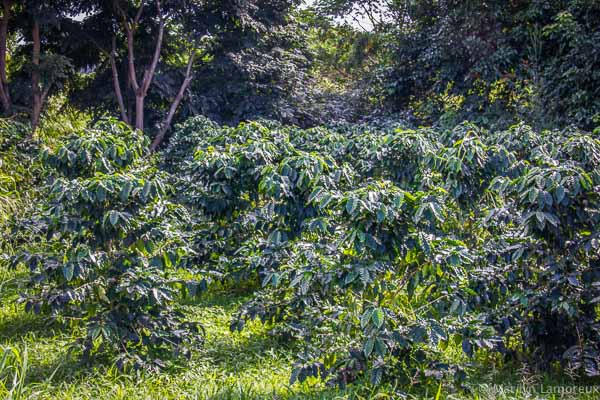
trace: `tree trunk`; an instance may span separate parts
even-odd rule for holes
[[[126,78],[126,89],[125,96],[124,100],[126,104],[127,112],[128,117],[130,121],[130,124],[133,128],[134,121],[133,119],[135,114],[134,99],[131,94],[135,92],[134,91],[130,76],[127,70],[125,74]]]
[[[32,29],[33,51],[32,61],[33,65],[32,77],[32,110],[31,115],[32,135],[34,134],[38,126],[42,109],[42,90],[40,86],[41,82],[39,69],[40,61],[41,44],[40,35],[40,28],[38,20],[34,20]]]
[[[0,100],[3,110],[6,115],[12,114],[12,107],[8,83],[6,59],[7,49],[8,25],[11,12],[12,0],[3,0],[2,4],[3,6],[3,11],[2,18],[0,21]]]
[[[144,106],[145,94],[140,94],[136,93],[136,119],[135,128],[143,131],[144,127]]]

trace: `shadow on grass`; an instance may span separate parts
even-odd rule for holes
[[[4,315],[0,317],[0,342],[10,342],[24,338],[25,336],[33,335],[40,338],[51,338],[63,334],[67,331],[66,325],[58,322],[48,317],[34,314],[19,310],[19,312],[8,315]]]
[[[192,299],[186,299],[181,302],[182,305],[193,306],[200,309],[207,308],[220,307],[227,311],[233,312],[240,305],[248,301],[252,298],[252,292],[247,290],[240,290],[237,292],[233,292],[222,290],[218,290],[212,291],[204,293],[197,297]]]
[[[287,342],[282,342],[277,339],[266,334],[252,334],[248,337],[242,336],[238,333],[232,333],[229,335],[225,335],[217,337],[210,337],[200,354],[216,367],[226,369],[235,372],[242,372],[247,369],[255,368],[265,361],[272,361],[279,356],[289,358],[290,353],[297,347],[293,343]]]
[[[58,355],[50,360],[44,360],[38,363],[32,363],[29,368],[26,380],[27,384],[36,384],[44,382],[51,382],[55,384],[83,382],[87,381],[94,375],[105,369],[110,367],[110,362],[106,361],[95,360],[95,363],[84,363],[77,355],[71,354],[67,351],[58,353]]]
[[[25,306],[19,300],[27,285],[28,280],[26,271],[7,270],[3,267],[0,271],[0,342],[19,340],[27,335],[32,335],[43,338],[49,338],[59,334],[66,330],[66,326],[44,315],[39,315],[25,311]]]
[[[268,327],[262,325],[258,320],[247,323],[242,332],[231,332],[229,328],[231,320],[241,305],[251,299],[251,295],[247,293],[234,295],[223,292],[208,294],[189,306],[193,313],[202,319],[207,333],[207,340],[199,355],[210,360],[215,367],[231,369],[239,372],[256,366],[266,359],[272,361],[277,357],[290,358],[290,353],[298,349],[298,343],[280,338],[282,337],[269,334]]]
[[[219,387],[220,379],[249,380],[248,376],[287,375],[296,345],[281,340],[268,334],[263,326],[258,323],[252,323],[241,333],[229,333],[229,320],[240,305],[249,300],[250,296],[246,293],[232,295],[224,292],[205,293],[200,298],[182,303],[192,319],[198,319],[204,324],[207,331],[207,340],[203,347],[194,353],[190,362],[182,359],[172,359],[174,366],[159,373],[160,379],[185,379],[185,372],[197,368],[200,381],[211,380],[216,376],[216,384],[212,385],[214,392],[202,394],[202,398],[264,398],[265,393],[240,385]],[[12,304],[3,306],[0,312],[0,343],[21,342],[28,347],[29,361],[26,383],[35,391],[36,385],[57,389],[65,385],[72,387],[87,385],[105,385],[114,379],[127,381],[127,385],[136,385],[142,382],[135,372],[121,374],[117,372],[109,356],[94,358],[91,363],[83,363],[78,352],[69,353],[68,348],[74,339],[67,327],[42,316],[26,313],[23,308]]]

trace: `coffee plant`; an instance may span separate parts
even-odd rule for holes
[[[230,325],[232,331],[243,331],[250,320],[260,320],[275,336],[301,344],[289,382],[317,379],[343,386],[360,379],[436,386],[444,379],[462,387],[479,354],[495,354],[508,362],[524,362],[531,368],[561,367],[588,377],[600,374],[599,298],[600,142],[595,135],[573,129],[540,132],[521,124],[502,132],[490,132],[466,121],[450,130],[410,129],[393,125],[349,125],[303,129],[267,121],[249,122],[224,128],[204,118],[193,118],[178,127],[167,148],[155,157],[147,153],[147,138],[115,121],[103,121],[41,154],[49,175],[44,206],[20,224],[37,239],[14,261],[29,266],[31,280],[23,299],[28,310],[49,315],[86,329],[78,341],[85,357],[102,353],[115,354],[118,366],[155,369],[165,366],[168,351],[188,356],[203,337],[202,328],[182,313],[178,301],[183,296],[196,296],[218,282],[220,288],[251,291],[250,299],[238,309]]]
[[[497,352],[508,359],[526,356],[538,369],[555,362],[588,375],[596,375],[599,357],[597,290],[600,141],[586,133],[572,130],[537,132],[522,124],[494,134],[467,122],[447,131],[378,126],[369,131],[357,126],[302,129],[265,122],[246,123],[234,128],[221,128],[200,117],[181,126],[163,157],[178,186],[179,200],[192,214],[193,262],[221,280],[254,282],[259,288],[231,322],[232,331],[241,331],[249,320],[259,319],[278,335],[305,343],[290,376],[292,384],[314,376],[343,386],[366,374],[374,384],[389,379],[409,384],[433,382],[447,377],[462,383],[468,371],[443,355],[448,347],[458,348],[468,359],[480,351]],[[193,154],[183,150],[193,145]]]
[[[24,252],[16,258],[15,263],[25,263],[31,271],[30,287],[24,298],[26,309],[38,313],[46,313],[85,328],[86,333],[79,341],[85,359],[98,352],[116,354],[117,366],[154,369],[164,366],[163,356],[168,349],[188,357],[194,345],[202,342],[202,330],[198,324],[185,320],[184,315],[173,306],[176,298],[190,288],[196,289],[195,282],[186,282],[177,271],[185,265],[187,250],[178,225],[187,218],[186,210],[170,201],[166,175],[155,168],[147,157],[148,140],[139,132],[133,131],[123,124],[110,120],[102,121],[92,128],[67,138],[58,148],[44,151],[41,159],[52,171],[46,194],[46,203],[25,226],[32,232],[43,236],[33,250]]]
[[[597,303],[599,299],[599,260],[600,184],[598,164],[600,141],[581,132],[567,132],[550,138],[548,133],[530,153],[539,155],[521,167],[518,176],[500,176],[491,182],[491,189],[497,191],[502,199],[499,207],[492,209],[485,223],[495,230],[501,228],[502,236],[490,237],[485,249],[491,270],[481,277],[486,283],[476,289],[484,294],[495,307],[491,313],[500,331],[508,337],[518,336],[522,343],[522,351],[541,366],[546,367],[554,362],[562,363],[589,376],[600,375],[600,363]]]
[[[42,169],[36,161],[38,149],[38,143],[28,137],[30,130],[29,126],[14,120],[0,118],[0,233],[3,237],[0,241],[0,262],[7,260],[12,253],[13,244],[24,238],[19,238],[17,234],[11,232],[11,226],[15,216],[25,214],[30,204],[34,187],[39,181],[43,174]]]

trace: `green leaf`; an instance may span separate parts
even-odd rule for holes
[[[311,203],[316,200],[320,196],[323,191],[323,188],[317,188],[313,190],[308,199],[308,202]]]
[[[278,287],[280,280],[280,275],[278,273],[275,273],[272,275],[271,282],[274,288]]]
[[[360,274],[356,271],[350,271],[346,276],[344,280],[344,283],[347,285],[353,282],[359,275]]]
[[[113,227],[116,226],[119,219],[119,213],[115,211],[110,211],[109,214],[109,220],[111,224]]]
[[[545,218],[545,216],[543,212],[537,211],[535,214],[537,219],[541,225],[542,223],[543,225]]]
[[[375,326],[379,329],[383,325],[384,321],[384,314],[382,309],[381,308],[377,308],[373,310],[371,318]]]
[[[106,198],[106,190],[102,185],[98,185],[96,192],[96,197],[99,202],[104,202]]]
[[[427,332],[426,332],[425,328],[424,328],[420,326],[416,326],[411,329],[411,330],[409,334],[410,338],[413,342],[418,343],[423,342]]]
[[[71,281],[73,279],[74,271],[74,266],[72,263],[68,263],[63,266],[63,274],[65,278],[67,281]]]
[[[282,235],[280,231],[276,230],[269,235],[267,239],[270,244],[277,245],[281,243],[282,243]]]
[[[533,188],[529,190],[528,195],[528,199],[531,204],[535,203],[537,199],[539,193],[538,189],[534,188]]]
[[[371,371],[371,384],[376,385],[376,386],[380,384],[382,380],[383,374],[383,368],[376,368]]]
[[[151,240],[149,240],[144,242],[146,249],[149,254],[151,254],[154,252],[155,248],[154,242]]]
[[[142,195],[142,199],[147,199],[151,189],[151,185],[149,181],[146,181],[146,182],[143,187],[141,195]]]
[[[377,354],[382,357],[384,357],[386,355],[387,351],[387,347],[383,341],[379,338],[376,338],[374,342],[374,349]]]
[[[415,214],[414,219],[415,223],[419,223],[419,222],[421,219],[426,206],[426,204],[421,204],[417,210]]]
[[[70,164],[72,164],[74,163],[76,159],[76,155],[75,153],[71,151],[67,151],[67,157]]]
[[[172,262],[169,256],[168,257],[168,253],[163,253],[162,258],[163,264],[165,268],[169,268],[172,266]]]
[[[558,227],[560,223],[559,219],[553,214],[549,213],[544,213],[545,218],[549,223],[555,227]]]
[[[441,400],[442,390],[442,382],[440,382],[438,388],[436,395],[434,400]]]
[[[373,351],[375,342],[373,338],[369,338],[365,343],[363,347],[363,351],[366,357],[369,357]]]
[[[377,222],[381,224],[385,219],[386,218],[386,214],[384,210],[381,208],[379,209],[378,209],[376,214],[377,216]]]
[[[301,368],[298,367],[293,369],[291,374],[289,383],[292,385],[298,380],[298,377],[301,371]]]
[[[394,198],[394,205],[397,209],[401,208],[404,203],[405,195],[405,193],[404,192],[400,192],[399,195]]]
[[[361,317],[360,323],[361,321],[361,327],[364,329],[368,324],[371,319],[371,317],[373,313],[373,309],[367,309],[369,310],[365,311]]]
[[[262,281],[261,285],[263,288],[267,286],[271,280],[273,274],[266,274]]]
[[[326,192],[321,198],[319,203],[319,207],[322,209],[326,208],[331,202],[333,200],[333,196],[327,193]]]
[[[133,186],[131,182],[126,182],[123,186],[120,193],[120,198],[122,202],[126,202],[128,199],[132,189],[132,185]]]
[[[474,353],[473,352],[473,347],[471,342],[466,338],[465,337],[462,341],[462,348],[464,353],[470,357],[472,357]]]
[[[555,191],[555,198],[557,203],[561,203],[562,201],[565,197],[565,191],[563,186],[558,186]]]
[[[440,222],[444,222],[444,219],[443,219],[441,206],[437,203],[432,202],[432,203],[429,204],[429,207],[435,219]]]
[[[346,205],[346,209],[347,213],[352,215],[357,210],[358,204],[358,199],[354,198],[351,198],[347,200]]]

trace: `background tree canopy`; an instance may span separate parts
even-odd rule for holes
[[[506,126],[520,118],[543,128],[573,124],[590,129],[598,117],[598,19],[600,6],[594,1],[411,1],[367,2],[318,0],[302,6],[298,1],[270,1],[222,2],[180,0],[146,1],[62,1],[37,3],[4,0],[1,43],[3,80],[2,95],[4,113],[29,112],[34,126],[49,94],[66,93],[72,104],[97,116],[112,114],[140,128],[145,127],[162,137],[173,121],[200,114],[228,124],[263,116],[310,127],[334,116],[338,120],[357,120],[369,114],[407,112],[423,122],[473,120],[488,125]]]

